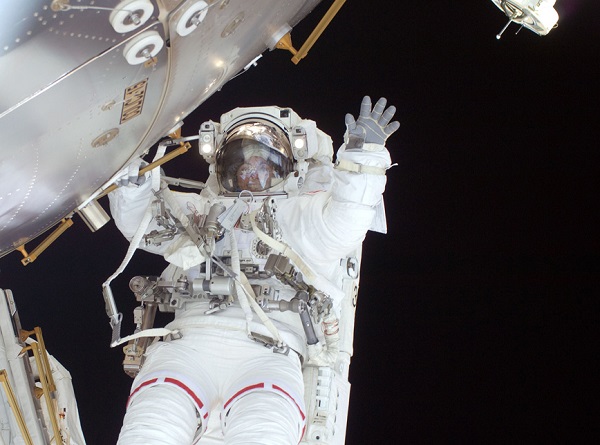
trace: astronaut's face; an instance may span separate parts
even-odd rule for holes
[[[261,157],[257,156],[252,156],[237,169],[237,182],[239,190],[246,190],[254,192],[264,191],[271,187],[271,180],[273,176],[273,170],[269,163]]]

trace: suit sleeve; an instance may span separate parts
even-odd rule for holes
[[[380,171],[380,174],[348,171],[329,167],[331,178],[330,190],[322,192],[282,201],[280,207],[282,231],[292,240],[291,244],[304,257],[316,266],[326,266],[347,255],[360,246],[376,215],[376,208],[381,204],[386,183],[385,170],[390,167],[391,162],[389,153],[383,146],[371,147],[374,151],[347,151],[343,145],[338,152],[338,160],[343,159],[350,163],[361,166],[375,167],[370,171]]]

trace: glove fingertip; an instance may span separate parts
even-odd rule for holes
[[[361,103],[359,119],[361,117],[367,117],[370,115],[372,107],[372,102],[370,96],[364,96]]]
[[[386,126],[386,132],[388,135],[391,134],[396,131],[400,128],[400,122],[398,121],[394,121],[392,122]]]

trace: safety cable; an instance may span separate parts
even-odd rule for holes
[[[234,233],[230,233],[229,239],[231,250],[231,263],[232,269],[236,276],[232,277],[234,279],[236,294],[241,307],[245,315],[247,333],[249,336],[251,332],[250,328],[250,324],[253,318],[252,311],[248,298],[249,297],[243,288],[243,284],[236,277],[241,275],[241,271],[239,253],[237,246],[237,241]]]

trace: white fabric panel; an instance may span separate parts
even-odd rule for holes
[[[243,332],[204,328],[183,328],[182,339],[154,344],[148,351],[148,358],[141,372],[134,381],[119,445],[156,444],[161,443],[182,445],[191,443],[196,427],[196,412],[203,422],[202,429],[207,427],[210,412],[216,410],[231,411],[227,417],[227,427],[232,429],[233,444],[254,442],[239,442],[242,428],[249,435],[274,437],[273,445],[297,444],[304,425],[304,405],[302,375],[298,356],[291,351],[288,356],[276,353],[248,339]],[[246,419],[246,414],[256,409],[264,423],[254,423],[258,418]],[[168,433],[175,437],[175,441],[155,442],[156,438],[164,438]],[[149,422],[156,424],[150,428],[145,426]],[[228,445],[228,431],[224,437]],[[155,391],[164,387],[170,390]],[[171,417],[173,411],[178,419]],[[281,416],[286,417],[282,424]]]
[[[178,445],[191,444],[197,425],[196,411],[194,405],[183,391],[172,385],[156,385],[137,394],[130,403],[124,419],[124,425],[119,436],[117,445]]]
[[[293,407],[284,396],[271,392],[264,393],[254,392],[242,397],[232,404],[223,420],[224,444],[229,445],[296,445],[300,441],[304,423],[299,421],[298,410]],[[258,429],[256,425],[262,425]]]

